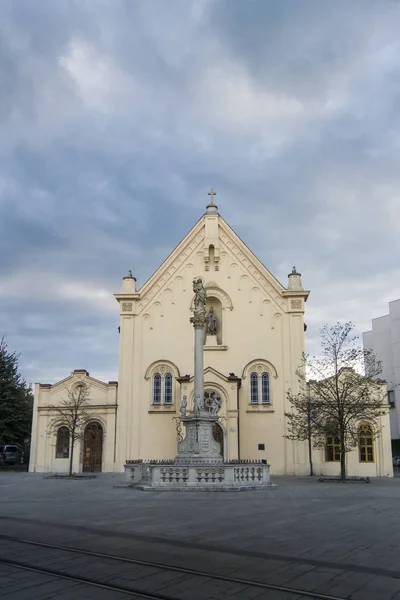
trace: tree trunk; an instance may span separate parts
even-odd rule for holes
[[[70,459],[69,472],[69,476],[72,476],[73,462],[73,457],[75,440],[73,435],[71,438],[71,444]]]
[[[345,453],[342,452],[341,456],[340,467],[340,479],[344,481],[345,479],[346,481],[346,462],[345,464],[346,458]]]
[[[344,441],[344,435],[341,431],[340,436],[340,447],[341,451],[340,468],[340,479],[343,481],[347,480],[346,479],[346,454],[344,450],[345,446]]]
[[[312,476],[314,475],[313,471],[312,452],[312,446],[311,433],[308,438],[308,444],[309,458],[310,472],[310,476]]]

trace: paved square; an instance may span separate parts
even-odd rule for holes
[[[49,574],[49,570],[103,583],[178,599],[261,598],[288,600],[301,597],[300,590],[357,600],[400,600],[400,479],[379,479],[367,484],[331,484],[305,479],[274,477],[278,490],[234,493],[195,493],[141,492],[132,489],[113,487],[123,482],[123,475],[100,475],[97,479],[75,480],[47,478],[40,474],[0,472],[0,559],[32,565],[40,572],[28,571],[0,561],[1,598],[19,599],[70,598],[127,598],[126,594]],[[23,543],[21,538],[27,541],[60,546],[151,562],[152,566],[126,562]],[[298,594],[253,586],[251,581],[298,590]],[[203,571],[208,575],[166,570],[165,565]],[[249,580],[250,583],[231,581],[232,578]]]

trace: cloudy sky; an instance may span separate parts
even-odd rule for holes
[[[400,297],[399,235],[400,231],[400,3],[393,0],[31,0],[1,0],[0,9],[0,329],[11,349],[21,352],[21,370],[28,381],[55,382],[75,368],[86,368],[95,378],[117,379],[118,308],[112,294],[119,291],[122,276],[131,268],[141,286],[203,213],[210,185],[217,190],[220,213],[284,285],[293,264],[303,273],[303,285],[313,291],[307,304],[308,350],[314,351],[322,324],[353,319],[359,332],[370,328],[372,318],[388,313],[388,302]]]

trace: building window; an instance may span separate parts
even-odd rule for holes
[[[262,405],[270,404],[270,381],[269,374],[265,372],[258,374],[254,372],[250,374],[250,403],[253,404],[264,404]]]
[[[373,430],[369,424],[362,424],[359,429],[359,462],[369,463],[374,462]]]
[[[152,398],[152,404],[155,405],[165,404],[166,405],[172,405],[174,396],[173,389],[173,375],[169,372],[165,373],[157,373],[153,375]]]
[[[269,374],[264,372],[261,377],[262,381],[262,404],[269,404],[270,402],[270,393],[269,378]]]
[[[171,373],[167,373],[165,374],[164,383],[164,404],[172,404],[172,377]]]
[[[259,403],[258,392],[258,375],[255,373],[251,373],[250,380],[250,400],[251,404],[257,404]]]
[[[56,458],[69,458],[69,443],[70,439],[68,427],[63,426],[58,429],[57,433],[56,448]]]
[[[153,404],[161,404],[161,375],[158,373],[153,376]]]
[[[326,462],[340,462],[341,458],[340,445],[340,441],[338,436],[334,436],[330,435],[331,436],[327,436],[326,441],[325,453],[326,457],[325,458]]]

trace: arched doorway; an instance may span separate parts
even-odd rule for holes
[[[91,422],[86,426],[84,434],[83,465],[83,472],[101,472],[102,468],[102,457],[103,435],[103,429],[100,423],[96,422]]]

